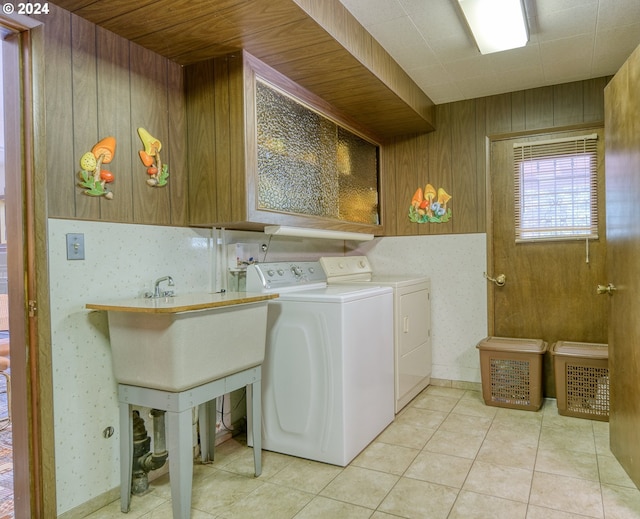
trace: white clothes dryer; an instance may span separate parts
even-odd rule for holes
[[[342,466],[345,466],[394,420],[394,402],[392,289],[388,287],[353,285],[327,286],[326,277],[319,262],[278,262],[249,265],[247,273],[247,291],[278,293],[279,298],[269,301],[265,358],[262,369],[263,449]]]
[[[367,256],[336,256],[319,258],[327,278],[329,285],[363,283],[368,286],[387,286],[392,288],[394,293],[393,313],[394,317],[394,367],[395,389],[395,412],[397,413],[425,388],[430,384],[432,367],[430,279],[426,277],[416,277],[374,273]]]

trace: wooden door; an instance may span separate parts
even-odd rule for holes
[[[507,280],[501,288],[489,281],[489,333],[497,336],[542,339],[550,345],[559,340],[597,342],[607,342],[608,305],[606,298],[598,297],[595,288],[605,274],[606,247],[604,238],[605,226],[600,217],[599,240],[589,242],[588,248],[585,240],[526,243],[515,243],[514,211],[513,148],[514,138],[492,141],[491,148],[488,198],[490,202],[488,229],[488,275],[494,278],[503,273]],[[592,129],[516,138],[518,142],[576,136],[592,133]],[[547,355],[545,361],[545,395],[555,396],[551,356]],[[603,131],[599,129],[598,150],[602,158],[604,149]],[[599,206],[604,207],[604,190],[602,189]],[[603,175],[603,159],[598,167],[599,175]]]
[[[640,87],[640,47],[629,59],[605,89],[607,230],[608,254],[606,282],[614,284],[617,289],[611,297],[604,296],[611,304],[609,343],[610,390],[610,448],[637,486],[640,486],[640,318],[640,203],[640,155],[638,151],[640,140],[640,97],[637,92]]]
[[[14,517],[56,517],[55,457],[53,407],[52,396],[48,277],[47,235],[45,178],[47,157],[33,143],[44,143],[44,112],[41,105],[44,100],[44,26],[32,18],[0,17],[0,23],[6,31],[2,44],[2,67],[4,104],[5,188],[10,336],[12,426],[14,482]]]

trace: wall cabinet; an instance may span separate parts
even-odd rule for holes
[[[376,137],[339,114],[329,105],[245,52],[240,52],[185,67],[188,141],[190,224],[196,226],[216,226],[237,229],[260,230],[266,225],[289,225],[382,234],[378,195],[379,148]]]

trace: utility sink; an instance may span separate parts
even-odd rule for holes
[[[179,392],[261,364],[264,359],[268,300],[279,296],[272,294],[228,292],[188,294],[170,297],[143,299],[129,299],[111,302],[86,304],[87,309],[107,311],[112,352],[114,375],[118,383],[173,392]]]

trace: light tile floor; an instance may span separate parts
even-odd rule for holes
[[[230,440],[216,448],[216,462],[207,465],[195,464],[192,519],[317,518],[503,519],[640,518],[640,493],[609,451],[608,423],[560,416],[554,400],[547,400],[539,413],[486,406],[477,391],[430,386],[397,416],[395,421],[347,467],[342,468],[264,451],[263,456],[263,475],[254,479],[252,451],[241,439]],[[171,517],[170,485],[167,475],[151,483],[151,491],[142,497],[134,496],[128,518],[157,519]],[[117,501],[88,516],[93,519],[122,518]]]
[[[12,443],[12,425],[8,417],[8,408],[6,378],[0,375],[0,519],[11,519],[14,517],[13,452]]]

